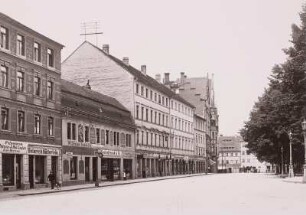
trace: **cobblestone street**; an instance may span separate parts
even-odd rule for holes
[[[306,208],[305,200],[306,198],[306,184],[290,183],[273,175],[257,174],[220,174],[218,175],[206,175],[193,177],[133,184],[123,186],[105,187],[98,189],[92,189],[35,196],[28,196],[15,199],[1,200],[0,207],[1,214],[42,214],[46,215],[51,214],[122,214],[208,214],[276,214],[280,215],[285,214],[292,215],[305,214]]]

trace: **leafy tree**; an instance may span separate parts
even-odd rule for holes
[[[304,6],[300,16],[302,26],[292,25],[292,46],[287,49],[283,49],[288,58],[283,64],[274,66],[271,73],[268,87],[255,104],[250,114],[249,120],[245,123],[244,127],[240,132],[244,140],[248,142],[247,146],[250,152],[256,154],[259,160],[268,162],[280,165],[282,157],[282,149],[284,153],[284,160],[288,165],[289,155],[289,138],[288,133],[292,130],[293,156],[296,168],[301,168],[303,161],[304,148],[302,144],[303,138],[301,128],[301,124],[306,112],[306,80],[305,76],[306,64],[306,7]]]

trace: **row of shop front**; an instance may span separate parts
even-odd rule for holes
[[[168,176],[172,175],[189,174],[202,173],[206,173],[208,169],[206,165],[207,163],[204,158],[189,156],[184,156],[168,154],[162,154],[146,152],[137,152],[137,162],[136,166],[137,172],[137,178],[155,177]]]
[[[69,185],[95,182],[96,181],[109,181],[122,180],[124,175],[128,179],[167,176],[172,175],[202,173],[207,172],[206,162],[204,159],[185,156],[140,152],[136,153],[132,150],[114,150],[102,148],[89,148],[70,146],[59,146],[35,143],[5,140],[0,140],[0,190],[9,190],[39,188],[48,186],[48,175],[52,170],[56,176],[56,180],[64,186]]]

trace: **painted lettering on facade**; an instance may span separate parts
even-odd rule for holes
[[[26,154],[27,152],[27,143],[22,142],[18,142],[6,140],[0,140],[0,152],[3,153],[11,153],[22,154]]]
[[[48,155],[59,156],[60,154],[60,150],[56,148],[47,147],[37,146],[28,146],[28,154],[43,155]]]

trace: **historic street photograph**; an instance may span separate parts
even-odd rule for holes
[[[89,0],[85,1],[59,0],[0,0],[0,215],[96,215],[100,214],[115,215],[203,215],[306,215],[306,0],[136,0]]]

